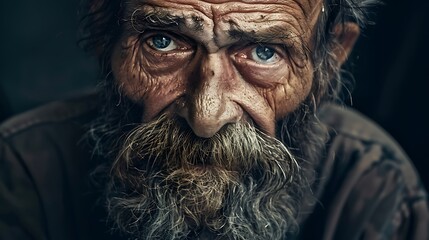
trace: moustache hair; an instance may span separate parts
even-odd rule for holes
[[[297,162],[284,144],[275,138],[267,135],[248,123],[236,123],[227,125],[211,138],[198,138],[182,119],[163,115],[152,122],[139,125],[129,132],[110,170],[110,179],[107,185],[106,196],[109,218],[113,223],[115,228],[135,239],[197,239],[207,237],[211,239],[284,239],[287,233],[297,230],[297,218],[298,207],[306,187],[304,176]]]

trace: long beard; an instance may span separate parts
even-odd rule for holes
[[[311,192],[314,173],[328,137],[326,129],[316,118],[316,105],[312,94],[293,112],[277,124],[277,139],[267,136],[248,124],[233,124],[225,126],[220,132],[210,139],[197,138],[182,120],[163,117],[149,124],[137,125],[144,110],[123,95],[111,77],[104,81],[101,89],[103,105],[98,118],[91,123],[86,137],[93,146],[94,153],[99,162],[92,175],[95,184],[104,189],[105,196],[100,200],[107,205],[108,216],[114,230],[132,239],[285,239],[287,234],[297,229],[297,222],[303,221],[315,202]]]
[[[286,147],[278,140],[268,136],[248,124],[240,123],[227,125],[213,137],[208,139],[198,138],[181,120],[162,116],[156,121],[138,126],[131,130],[110,170],[110,180],[107,186],[107,201],[109,217],[120,231],[128,234],[134,239],[182,239],[197,238],[220,239],[283,239],[289,231],[295,230],[297,226],[296,219],[297,209],[303,193],[307,191],[302,171]]]

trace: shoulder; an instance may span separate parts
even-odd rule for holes
[[[376,180],[377,176],[381,180],[386,181],[389,174],[396,174],[395,179],[401,183],[395,187],[403,186],[408,196],[426,196],[417,173],[411,161],[401,147],[391,136],[375,123],[366,117],[356,111],[346,107],[335,105],[327,105],[322,108],[319,116],[320,120],[329,128],[331,138],[327,145],[327,150],[325,160],[323,164],[331,167],[328,171],[325,167],[323,174],[328,174],[330,179],[334,178],[342,181],[337,181],[343,185],[348,181],[360,181],[364,176],[368,177],[373,173],[372,180]]]
[[[15,156],[28,166],[34,166],[35,171],[40,172],[36,165],[43,163],[50,165],[53,163],[58,164],[59,160],[73,157],[79,143],[86,131],[87,125],[97,114],[98,96],[92,94],[61,101],[53,102],[30,111],[15,116],[0,125],[0,141],[3,145],[8,147]]]
[[[423,223],[428,224],[427,194],[419,179],[417,172],[409,159],[397,142],[378,125],[356,111],[337,105],[325,105],[320,112],[319,118],[327,126],[330,131],[331,138],[327,145],[326,156],[319,170],[320,183],[324,186],[321,200],[326,208],[328,226],[325,233],[326,239],[330,239],[334,236],[339,237],[333,239],[347,239],[357,235],[392,237],[401,226],[423,218]],[[419,229],[419,234],[427,234],[427,229]]]
[[[74,236],[67,226],[71,226],[71,219],[82,219],[78,217],[85,215],[81,198],[82,193],[86,194],[86,177],[91,165],[89,152],[81,141],[86,129],[86,125],[98,114],[98,95],[91,94],[76,98],[52,103],[13,117],[0,125],[0,215],[9,217],[0,217],[0,239],[45,239],[48,235],[55,239],[68,239],[67,235]],[[81,226],[78,223],[72,223]]]
[[[8,139],[25,132],[34,130],[45,125],[66,123],[68,122],[79,121],[79,118],[84,118],[97,110],[97,107],[99,103],[99,97],[97,94],[93,93],[66,100],[53,102],[48,104],[15,116],[3,122],[0,126],[0,137],[4,139]]]
[[[81,141],[91,120],[97,116],[98,96],[94,94],[90,94],[67,100],[54,102],[27,112],[18,115],[6,121],[0,125],[0,150],[0,162],[19,162],[33,178],[48,181],[48,177],[44,174],[60,175],[64,171],[69,171],[73,169],[72,165],[81,166],[86,164],[82,156],[86,156],[85,144]],[[7,150],[9,154],[3,154]]]
[[[405,157],[405,155],[395,140],[379,126],[374,122],[355,110],[344,106],[333,104],[327,104],[322,107],[319,113],[319,117],[322,122],[326,124],[331,131],[335,131],[334,135],[352,139],[359,141],[378,144],[397,150],[396,153],[401,155],[401,157]]]

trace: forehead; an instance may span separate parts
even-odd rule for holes
[[[256,35],[260,32],[277,34],[282,33],[290,36],[297,35],[302,36],[310,34],[312,27],[315,23],[320,12],[322,0],[246,0],[236,1],[214,0],[131,0],[126,8],[128,17],[133,20],[138,19],[142,19],[149,25],[163,23],[163,27],[180,26],[180,32],[191,35],[194,38],[214,47],[220,47],[228,44],[232,41],[231,36],[235,33],[252,33]]]
[[[194,9],[199,11],[212,19],[217,13],[225,13],[233,11],[244,12],[249,11],[264,11],[269,12],[273,11],[278,12],[290,7],[294,8],[298,8],[306,15],[311,12],[312,8],[320,3],[322,0],[239,0],[235,1],[225,0],[130,0],[137,5],[143,5],[148,4],[169,7],[174,7],[178,9]]]

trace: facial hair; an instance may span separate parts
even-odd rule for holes
[[[283,143],[263,133],[248,123],[236,123],[227,125],[211,138],[198,138],[183,120],[165,115],[155,121],[135,127],[127,136],[110,170],[110,179],[107,185],[106,196],[109,218],[119,230],[133,239],[201,239],[205,237],[209,239],[284,239],[287,233],[297,229],[296,216],[303,193],[307,191],[304,176],[297,162]]]

